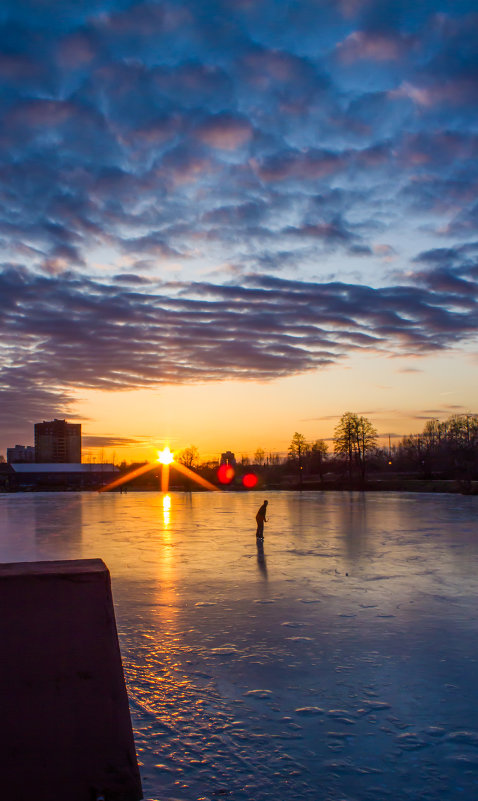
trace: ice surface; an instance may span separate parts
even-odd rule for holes
[[[255,513],[264,498],[260,494],[228,493],[171,494],[171,508],[164,507],[161,494],[21,494],[0,496],[0,561],[102,557],[111,571],[118,626],[146,800],[155,801],[214,799],[293,801],[474,800],[478,797],[478,725],[476,681],[478,651],[476,601],[478,586],[478,497],[442,495],[268,492],[269,512],[263,549],[255,547]]]

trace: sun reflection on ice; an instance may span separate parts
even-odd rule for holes
[[[158,616],[164,626],[168,629],[177,612],[176,602],[177,600],[176,579],[175,535],[171,527],[172,500],[170,494],[164,494],[159,505],[158,513],[162,507],[162,526],[159,518],[159,522],[158,573]]]
[[[166,529],[170,526],[171,506],[171,497],[166,494],[163,498],[163,518],[164,528]]]

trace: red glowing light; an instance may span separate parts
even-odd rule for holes
[[[243,484],[246,489],[250,489],[254,488],[257,484],[258,483],[258,479],[256,475],[252,473],[248,473],[244,475],[242,480]]]
[[[234,478],[235,474],[234,468],[230,465],[226,464],[222,464],[218,469],[217,474],[218,481],[222,484],[230,484]]]

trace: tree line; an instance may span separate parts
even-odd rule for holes
[[[352,412],[345,412],[335,428],[333,440],[335,457],[340,459],[345,469],[350,482],[356,473],[361,480],[365,480],[367,463],[369,455],[377,449],[378,433],[370,421],[364,417]],[[297,464],[300,482],[304,470],[317,472],[322,481],[325,472],[331,468],[331,458],[328,451],[328,445],[322,438],[312,443],[308,443],[302,434],[295,432],[288,449],[289,460]]]
[[[428,420],[421,434],[406,436],[393,451],[397,469],[405,470],[412,467],[420,471],[424,478],[430,478],[434,475],[441,475],[450,474],[454,477],[464,481],[471,480],[478,477],[478,414],[456,414],[444,421],[440,421],[436,419]]]
[[[299,431],[293,434],[286,457],[266,452],[262,447],[257,448],[252,457],[244,456],[237,459],[235,484],[240,484],[241,477],[248,472],[254,471],[265,485],[272,486],[301,486],[305,482],[327,486],[331,485],[360,487],[365,485],[366,480],[375,476],[382,480],[406,478],[437,479],[455,479],[465,488],[478,479],[478,414],[453,415],[445,421],[428,420],[421,433],[408,435],[387,447],[379,446],[379,434],[369,418],[349,411],[342,415],[335,428],[332,440],[317,439],[309,442]],[[197,446],[192,445],[174,455],[178,461],[214,483],[219,460],[202,461]],[[156,476],[152,475],[143,481],[153,481]],[[128,469],[125,463],[120,468]]]
[[[453,415],[445,421],[427,420],[422,433],[405,436],[397,443],[384,447],[378,445],[379,433],[369,419],[356,413],[348,411],[343,414],[335,427],[330,450],[328,442],[323,439],[309,441],[299,431],[293,434],[285,460],[276,454],[267,454],[263,448],[257,448],[251,461],[247,456],[238,461],[238,469],[252,467],[273,474],[288,471],[296,476],[300,484],[303,476],[316,475],[322,482],[327,474],[342,475],[350,482],[364,482],[369,472],[383,472],[387,475],[395,474],[418,475],[423,478],[458,478],[464,480],[478,479],[478,414]],[[179,453],[177,458],[190,468],[213,467],[213,463],[201,464],[197,448],[192,446]]]
[[[295,432],[289,445],[288,458],[298,469],[299,475],[304,472],[317,472],[322,480],[324,474],[331,471],[336,472],[342,470],[350,482],[357,480],[364,482],[367,472],[384,472],[389,475],[395,474],[416,475],[424,479],[457,479],[464,483],[478,479],[478,414],[455,414],[443,422],[436,419],[427,421],[421,433],[405,436],[397,443],[386,448],[378,445],[378,433],[369,419],[352,412],[345,412],[335,428],[333,439],[333,453],[329,453],[327,443],[322,439],[309,444],[301,433]]]

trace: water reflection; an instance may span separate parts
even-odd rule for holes
[[[177,557],[176,550],[175,534],[171,528],[171,512],[172,502],[170,494],[162,495],[161,499],[163,524],[160,536],[158,571],[156,586],[157,593],[156,598],[158,606],[158,617],[168,630],[178,610],[176,604],[178,593],[177,567],[176,562]],[[167,641],[162,644],[167,648]]]
[[[163,505],[163,518],[164,528],[166,529],[170,526],[171,508],[171,497],[168,495],[164,495],[162,503]]]
[[[356,564],[365,557],[369,558],[367,552],[368,540],[367,535],[369,522],[367,518],[368,512],[367,497],[365,493],[361,492],[346,492],[347,502],[342,504],[339,509],[339,519],[346,553],[351,566]],[[375,529],[375,524],[381,521],[373,521],[373,526]]]
[[[30,561],[36,559],[36,544],[35,540],[36,520],[32,500],[21,505],[8,502],[13,496],[5,495],[0,497],[2,502],[0,506],[0,535],[1,555],[0,562]],[[9,536],[9,534],[14,532],[14,536]]]
[[[264,550],[264,540],[260,538],[256,538],[257,552],[257,562],[258,568],[260,572],[263,576],[266,581],[268,577],[266,561]]]
[[[36,540],[39,547],[55,551],[59,548],[64,548],[73,555],[81,545],[83,526],[83,513],[82,496],[78,494],[67,495],[63,504],[51,506],[49,494],[42,495],[33,494],[32,499],[35,523]]]

